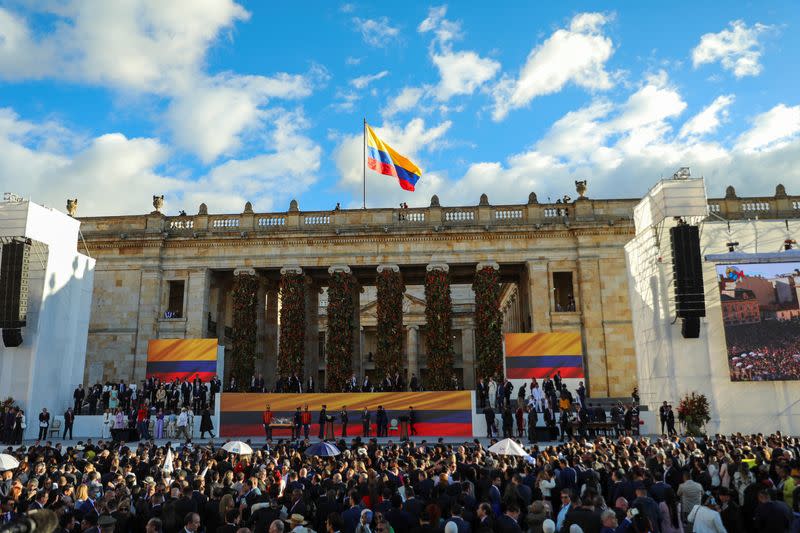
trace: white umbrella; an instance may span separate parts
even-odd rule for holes
[[[510,438],[506,438],[489,447],[488,451],[499,455],[522,456],[527,456],[528,454],[519,444]]]
[[[16,469],[19,465],[19,461],[11,455],[7,454],[0,454],[0,471],[4,471]]]
[[[239,455],[249,455],[253,453],[251,447],[247,444],[241,441],[231,441],[226,443],[221,447],[227,452]]]

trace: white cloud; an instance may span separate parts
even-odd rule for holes
[[[355,11],[355,5],[351,3],[343,3],[340,8],[340,12],[345,13],[351,13]]]
[[[493,118],[498,121],[503,119],[511,110],[523,107],[536,97],[558,92],[569,83],[591,90],[604,90],[613,87],[612,77],[604,68],[614,51],[611,39],[602,33],[602,28],[609,20],[607,16],[599,13],[581,13],[572,19],[569,29],[559,29],[540,45],[531,51],[517,78],[504,77],[493,90],[495,102],[493,114]]]
[[[791,142],[797,142],[800,132],[800,105],[789,107],[781,103],[766,112],[756,116],[753,122],[753,127],[738,138],[736,147],[745,152],[770,151],[782,147]],[[797,159],[793,164],[797,166]]]
[[[213,212],[240,212],[246,201],[252,201],[257,209],[266,210],[283,207],[290,197],[304,191],[314,182],[320,166],[321,148],[303,133],[310,126],[299,111],[271,110],[268,114],[269,130],[265,137],[263,150],[252,157],[226,161],[198,179],[177,168],[171,176],[160,170],[168,164],[171,151],[157,138],[129,138],[119,133],[108,133],[88,140],[54,122],[37,123],[21,119],[11,108],[0,108],[0,188],[27,196],[40,203],[63,209],[66,198],[79,197],[79,215],[88,216],[143,213],[151,210],[150,201],[152,194],[166,194],[167,212],[176,213],[180,209],[191,211],[204,201]]]
[[[373,82],[381,79],[389,75],[389,70],[384,70],[375,74],[369,75],[364,75],[350,80],[350,85],[360,90],[365,88]]]
[[[461,24],[459,21],[451,21],[445,18],[448,6],[430,7],[428,17],[421,22],[418,27],[418,32],[422,33],[433,32],[435,35],[435,41],[440,47],[447,48],[452,41],[463,38]]]
[[[384,117],[388,118],[398,113],[410,110],[415,108],[423,96],[425,91],[421,88],[415,87],[404,87],[399,94],[390,100],[384,111]]]
[[[442,183],[441,177],[425,168],[421,154],[438,148],[452,123],[448,121],[442,122],[431,128],[426,128],[425,123],[421,118],[414,118],[404,126],[386,121],[381,127],[372,126],[380,137],[396,150],[416,163],[423,171],[423,176],[418,182],[414,193],[410,194],[400,188],[395,178],[384,176],[368,170],[367,175],[367,206],[386,205],[395,205],[403,201],[413,205],[426,205],[434,191],[438,190]],[[336,166],[341,178],[339,184],[341,188],[350,191],[354,200],[353,205],[361,205],[361,200],[363,177],[363,140],[360,134],[341,138],[333,155]]]
[[[388,45],[399,37],[399,28],[391,26],[388,18],[384,16],[378,19],[363,19],[356,17],[352,21],[356,28],[361,34],[364,42],[371,46],[378,47],[384,47]]]
[[[222,155],[230,155],[240,148],[242,134],[263,126],[265,106],[271,98],[302,98],[312,93],[309,81],[305,76],[283,74],[271,78],[256,76],[220,75],[206,80],[185,93],[177,95],[167,110],[166,118],[174,135],[175,143],[197,154],[205,164],[212,162]]]
[[[499,63],[491,59],[483,58],[471,51],[463,51],[440,54],[433,54],[432,59],[440,73],[441,81],[434,91],[438,100],[445,101],[456,95],[465,95],[472,94],[476,89],[495,76],[500,67]]]
[[[36,37],[22,16],[0,7],[0,77],[13,80],[48,77],[67,80],[83,84],[95,84],[123,89],[163,94],[170,93],[176,88],[186,88],[202,69],[207,49],[223,30],[232,26],[236,21],[249,19],[249,13],[233,1],[200,2],[193,0],[178,0],[167,2],[151,2],[145,1],[85,3],[76,0],[56,3],[36,3],[30,8],[54,19],[52,32]]]
[[[355,91],[346,91],[338,90],[335,96],[335,100],[332,106],[336,111],[343,112],[352,112],[355,108],[355,104],[361,99],[361,95]]]
[[[700,136],[715,132],[721,123],[728,119],[728,108],[734,101],[736,97],[732,94],[718,96],[714,101],[685,123],[680,132],[680,137],[696,136]]]
[[[431,92],[440,101],[446,101],[457,95],[469,95],[485,83],[494,77],[500,68],[500,63],[491,59],[482,57],[474,51],[463,51],[453,52],[451,42],[462,37],[460,22],[454,22],[445,18],[447,6],[429,8],[428,17],[422,21],[418,27],[418,32],[423,33],[433,32],[435,37],[431,44],[430,51],[431,60],[438,69],[440,76],[440,82]]]
[[[729,23],[730,29],[724,29],[717,33],[707,33],[702,36],[699,45],[692,50],[692,58],[694,67],[713,62],[720,61],[724,69],[733,72],[736,78],[758,75],[762,69],[760,58],[762,52],[758,37],[771,27],[760,23],[749,28],[741,19]]]
[[[349,66],[353,66],[358,65],[362,62],[362,58],[359,57],[349,56],[345,59],[345,64]]]

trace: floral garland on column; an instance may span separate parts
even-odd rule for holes
[[[454,361],[452,331],[452,307],[449,272],[439,269],[434,269],[427,272],[425,280],[426,316],[426,325],[425,330],[427,349],[427,363],[428,375],[425,386],[427,390],[452,390],[452,380],[454,373]]]
[[[488,378],[502,375],[502,316],[500,308],[501,287],[499,273],[495,268],[487,266],[476,272],[472,288],[475,295],[475,338],[477,371],[478,377]]]
[[[355,310],[353,295],[357,282],[351,273],[336,271],[331,274],[328,290],[326,349],[326,379],[328,392],[343,392],[345,384],[352,372],[354,314]]]
[[[306,284],[304,275],[300,273],[285,273],[281,275],[280,288],[280,296],[281,300],[278,369],[280,376],[289,377],[294,371],[299,377],[303,375],[305,352],[305,330],[306,326],[305,307],[305,296]]]
[[[377,274],[376,282],[377,296],[377,344],[375,356],[375,367],[379,373],[377,379],[382,380],[386,375],[391,376],[400,371],[401,366],[403,325],[403,295],[405,291],[405,287],[401,273],[390,268],[385,268]]]
[[[233,321],[231,348],[231,376],[236,380],[237,388],[243,389],[249,386],[251,378],[254,372],[257,330],[256,317],[257,317],[258,293],[259,282],[257,276],[246,273],[239,273],[235,278],[232,290],[232,323]]]

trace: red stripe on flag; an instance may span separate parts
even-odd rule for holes
[[[375,160],[374,158],[368,158],[368,167],[373,170],[387,176],[397,177],[397,173],[394,165]]]

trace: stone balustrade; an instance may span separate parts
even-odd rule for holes
[[[289,231],[320,232],[364,231],[370,228],[383,231],[400,230],[409,226],[445,230],[449,228],[534,227],[577,224],[631,224],[632,211],[639,199],[594,199],[582,198],[570,203],[541,203],[440,207],[437,201],[427,208],[388,208],[309,211],[290,210],[286,212],[268,213],[255,213],[247,210],[240,214],[224,214],[208,215],[202,210],[198,215],[166,216],[158,211],[143,215],[80,218],[84,235],[123,234],[127,238],[138,233],[154,233],[202,235],[247,232],[285,232]],[[708,199],[710,217],[730,220],[754,218],[800,218],[800,196],[789,196],[780,185],[772,197],[738,197],[730,186],[725,197]]]

